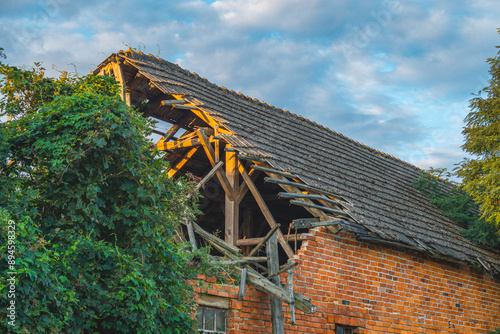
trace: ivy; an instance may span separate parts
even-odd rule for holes
[[[173,232],[183,220],[192,218],[196,213],[195,203],[187,199],[191,190],[187,182],[169,179],[163,171],[168,167],[164,159],[158,159],[158,152],[151,153],[147,139],[152,124],[120,100],[118,87],[114,79],[105,76],[63,77],[55,79],[45,77],[40,63],[28,70],[0,64],[0,94],[0,116],[9,116],[10,122],[0,123],[0,251],[2,258],[0,266],[0,300],[3,306],[8,304],[6,279],[10,277],[7,264],[8,226],[13,221],[16,227],[16,327],[9,327],[5,312],[0,313],[0,332],[25,333],[193,333],[192,288],[188,281],[201,273],[207,273],[207,251],[202,249],[193,253],[173,242]]]
[[[421,172],[419,177],[415,179],[413,183],[415,188],[427,196],[430,203],[434,205],[448,218],[456,223],[463,228],[462,233],[470,240],[476,244],[481,245],[485,245],[498,248],[500,245],[500,237],[498,227],[484,220],[481,216],[479,206],[473,201],[472,197],[468,194],[456,183],[444,180],[441,178],[448,178],[452,175],[444,169],[432,169],[427,172]]]

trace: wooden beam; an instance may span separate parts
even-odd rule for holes
[[[294,220],[293,223],[292,228],[295,229],[304,229],[304,228],[308,229],[317,227],[328,226],[338,225],[342,223],[344,221],[336,219],[338,220],[334,220],[315,222],[310,222],[306,221]]]
[[[323,195],[313,194],[294,193],[290,193],[280,192],[278,195],[279,198],[287,199],[290,198],[302,198],[306,199],[324,201],[324,202],[336,207],[339,209],[347,209],[344,205]],[[324,205],[326,204],[321,203]]]
[[[176,122],[178,123],[173,124],[163,135],[159,142],[167,142],[171,140],[177,132],[182,126],[182,123],[180,122]]]
[[[197,224],[193,222],[193,227],[195,232],[197,233],[205,239],[210,242],[217,245],[226,250],[227,253],[234,255],[238,255],[242,251],[238,247],[231,245],[217,237],[207,232]]]
[[[271,213],[254,183],[248,175],[243,165],[244,164],[239,164],[239,169],[240,173],[247,184],[254,197],[266,220],[271,227],[275,227],[276,223]],[[294,254],[292,249],[284,238],[282,232],[277,228],[277,236],[278,240],[290,259]]]
[[[288,291],[279,286],[277,286],[268,280],[263,276],[249,270],[247,272],[247,284],[251,285],[259,290],[283,301],[289,304],[290,302],[290,297]],[[243,269],[238,267],[234,267],[234,270],[241,276]]]
[[[246,154],[242,153],[240,153],[240,158],[246,160],[250,161],[254,161],[263,163],[268,164],[266,160],[261,158],[250,156]]]
[[[314,216],[319,218],[322,220],[328,220],[330,219],[323,211],[312,208],[305,207],[305,209],[309,212]],[[293,193],[302,194],[302,192],[294,186],[290,185],[283,184],[279,184],[281,188],[282,188],[289,193]],[[269,175],[273,178],[285,181],[289,181],[286,178],[277,174],[270,173],[266,173]],[[305,199],[306,202],[313,203],[309,199]]]
[[[280,267],[279,270],[272,274],[269,274],[267,278],[270,279],[271,279],[278,276],[287,271],[295,267],[299,263],[289,260],[286,264]]]
[[[240,283],[238,299],[240,301],[244,299],[246,285],[247,273],[247,268],[243,268],[242,270]]]
[[[164,141],[160,141],[155,145],[158,150],[163,151],[168,150],[172,150],[184,148],[198,146],[202,144],[198,138],[188,139],[184,139],[180,138],[179,140],[166,142]]]
[[[235,202],[233,196],[229,197],[226,193],[225,200],[225,241],[235,246],[235,244],[239,237],[239,203]],[[238,169],[239,162],[238,157],[236,152],[225,152],[225,158],[226,174],[229,184],[233,191],[233,195],[239,193],[239,167]]]
[[[244,180],[243,180],[241,186],[240,184],[240,189],[238,194],[236,197],[235,201],[238,203],[240,203],[245,196],[248,190],[249,190],[248,186]],[[254,181],[255,181],[259,173],[259,172],[253,169],[251,169],[248,174],[253,182]]]
[[[113,67],[113,71],[115,76],[115,79],[119,82],[122,101],[123,101],[129,106],[131,106],[130,92],[127,91],[127,88],[124,79],[123,73],[121,67],[118,62],[115,62]]]
[[[212,169],[196,186],[197,189],[199,189],[211,179],[216,173],[224,164],[222,161],[219,161],[216,166],[212,168]]]
[[[339,200],[341,200],[345,202],[350,203],[350,202],[341,196],[332,193],[321,189],[316,187],[311,186],[301,183],[286,180],[282,180],[273,178],[266,177],[264,182],[274,183],[282,185],[287,185],[314,192],[335,198]]]
[[[172,100],[162,100],[161,103],[162,105],[169,106],[175,104],[181,104],[185,102],[185,100],[183,99],[176,99]]]
[[[294,199],[290,200],[291,205],[292,204],[307,207],[314,208],[320,210],[325,211],[336,216],[346,218],[351,220],[355,222],[355,219],[350,216],[349,214],[341,210],[334,209],[327,207],[319,205],[303,202],[305,201],[293,200]]]
[[[199,147],[194,147],[189,150],[175,166],[175,167],[170,168],[167,173],[168,177],[173,177],[188,161],[196,152],[198,148]]]
[[[197,134],[209,160],[210,164],[214,167],[216,166],[214,150],[209,141],[204,131],[200,129],[201,130],[197,130]],[[225,173],[219,169],[216,173],[221,184],[226,194],[230,199],[234,199],[234,193],[233,188],[227,177]]]
[[[219,127],[218,132],[220,133],[224,133],[231,134],[231,132],[223,127],[223,125],[215,121],[215,120],[199,107],[192,105],[193,106],[188,106],[191,112],[208,124],[210,128],[212,128]],[[182,99],[184,95],[179,95],[175,94],[172,96],[176,99]]]
[[[286,303],[289,304],[291,303],[289,291],[284,289],[280,286],[275,285],[264,277],[251,268],[247,268],[247,284],[253,286],[257,289],[272,296],[277,298]],[[316,312],[316,306],[311,303],[311,299],[298,293],[294,293],[294,298],[295,308],[298,309],[307,314],[312,314]],[[235,272],[241,276],[243,269],[238,267],[234,267]]]
[[[282,171],[274,170],[276,169],[267,168],[262,166],[256,165],[251,165],[250,167],[253,169],[259,170],[260,171],[267,172],[280,175],[285,177],[290,178],[299,179],[299,177],[293,174]]]
[[[265,237],[261,239],[261,240],[257,245],[257,246],[252,249],[249,254],[249,256],[252,256],[257,253],[257,252],[275,233],[279,228],[280,226],[280,224],[276,224],[266,235]]]
[[[272,296],[270,298],[272,333],[275,334],[283,334],[284,332],[282,301],[279,299]],[[277,237],[274,232],[267,242],[266,246],[266,250],[268,255],[268,262],[269,274],[272,275],[278,272],[279,268],[279,262],[277,241]],[[277,286],[280,286],[280,277],[272,277],[271,282]]]
[[[236,242],[236,246],[241,246],[239,247],[245,246],[249,246],[256,245],[262,241],[263,240],[262,236],[257,238],[253,238],[241,239]],[[299,233],[301,234],[297,234],[297,241],[302,241],[307,239],[307,233]],[[295,235],[284,235],[284,237],[287,242],[291,242],[295,240]]]

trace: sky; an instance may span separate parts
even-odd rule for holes
[[[56,76],[63,71],[85,75],[112,53],[132,47],[173,62],[217,84],[303,116],[357,141],[425,169],[430,167],[451,169],[466,156],[461,149],[463,120],[469,111],[469,101],[489,80],[487,58],[495,57],[500,40],[500,7],[497,1],[423,0],[408,1],[396,0],[371,1],[341,0],[301,0],[135,1],[5,0],[0,2],[0,44],[8,58],[3,62],[19,66],[42,62],[48,75]]]

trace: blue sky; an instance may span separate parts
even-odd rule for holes
[[[439,1],[253,0],[186,1],[121,1],[19,0],[0,2],[0,47],[4,47],[8,63],[15,65],[29,65],[42,60],[49,75],[56,75],[59,70],[86,74],[112,53],[131,46],[173,62],[218,84],[306,117],[360,142],[423,168],[436,167],[451,167],[465,156],[460,147],[463,139],[461,132],[472,94],[486,85],[489,78],[486,58],[495,56],[500,40],[497,30],[500,26],[500,7],[496,1]]]

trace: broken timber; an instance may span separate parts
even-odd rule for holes
[[[275,227],[276,223],[261,195],[256,187],[254,183],[248,175],[243,165],[244,164],[239,164],[239,171],[247,185],[254,197],[266,220],[271,227]],[[294,252],[285,239],[281,231],[277,228],[277,238],[288,257],[291,258],[294,254]]]
[[[239,254],[241,250],[235,246],[231,245],[226,242],[207,232],[196,223],[192,223],[194,231],[217,248],[235,262],[233,268],[237,274],[242,275],[243,273],[243,269],[247,269],[246,278],[246,283],[265,293],[266,293],[288,304],[292,302],[289,291],[279,286],[274,285],[273,283],[253,269],[249,267],[243,268],[237,266],[238,264],[242,264],[253,258],[245,257],[240,257]],[[316,306],[311,303],[311,299],[297,293],[293,293],[293,301],[296,309],[303,311],[304,313],[311,314],[316,312]],[[264,258],[261,257],[252,259],[259,259],[259,261]]]
[[[345,202],[350,203],[348,200],[339,195],[337,195],[327,191],[325,191],[319,188],[311,186],[301,183],[290,181],[281,180],[273,178],[266,177],[264,180],[265,182],[274,183],[282,185],[286,185],[295,187],[325,195],[334,198],[341,200]]]

